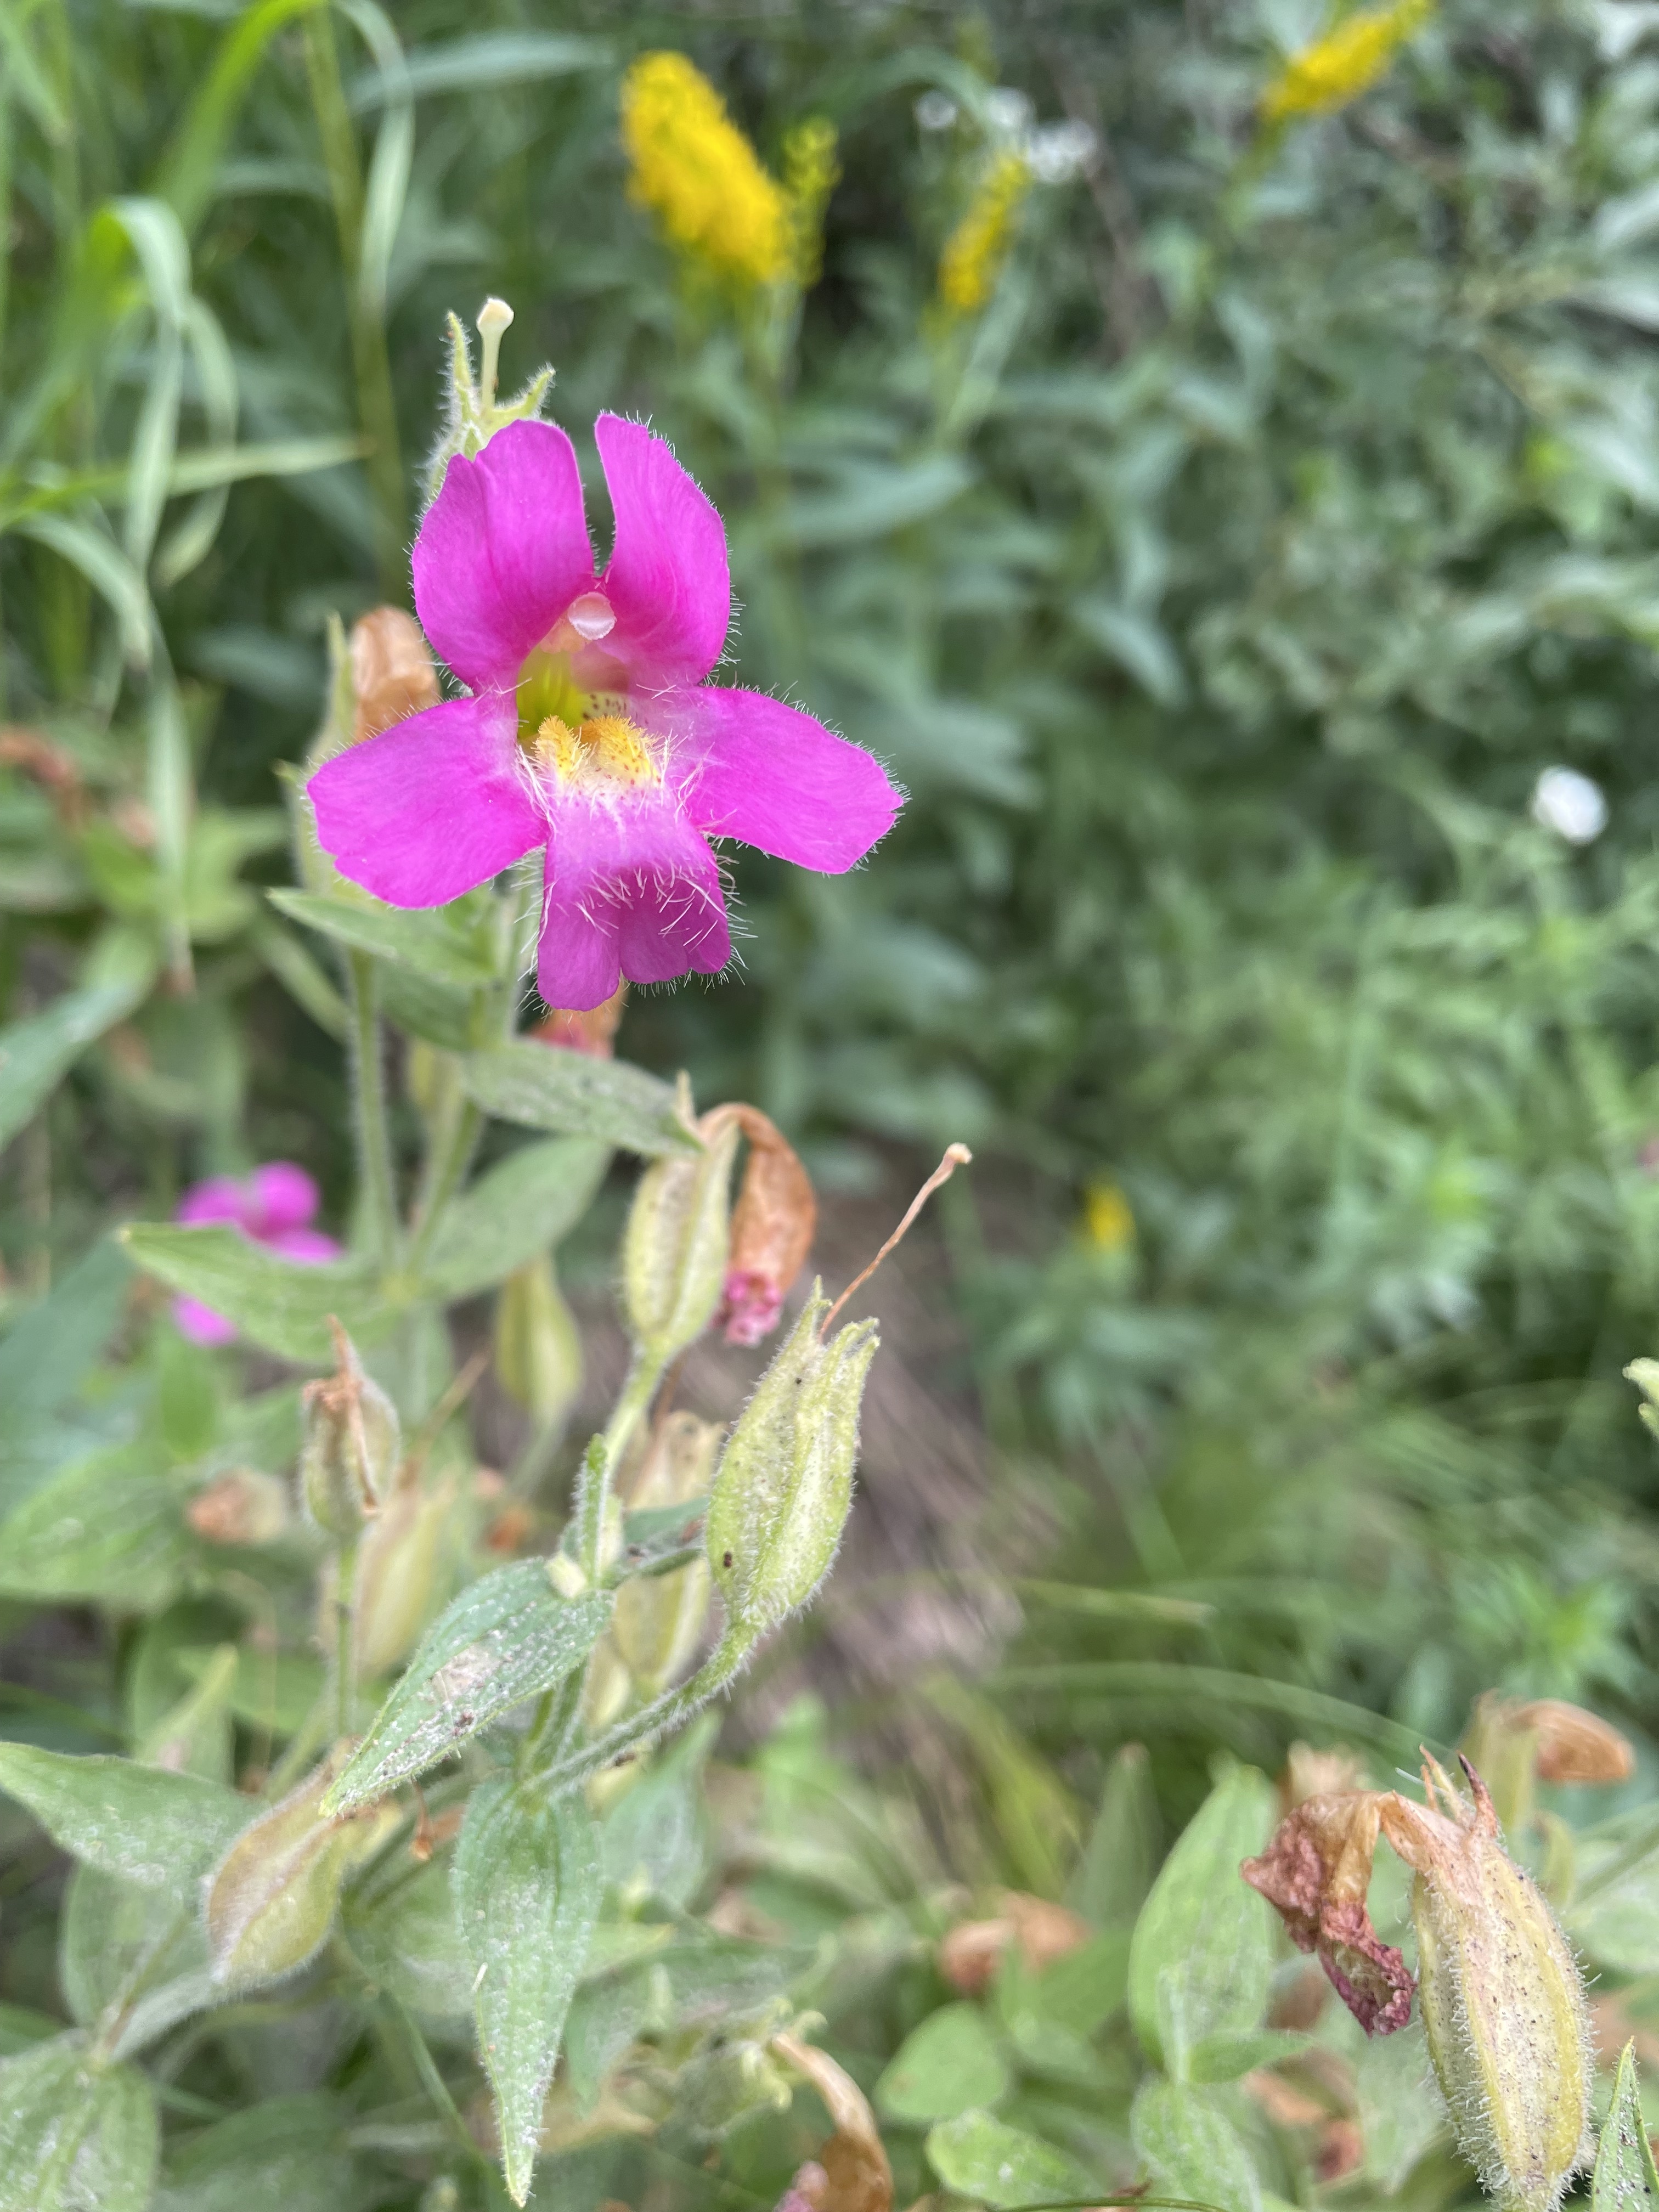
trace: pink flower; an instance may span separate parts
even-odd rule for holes
[[[320,1265],[338,1257],[339,1247],[327,1236],[310,1227],[319,1204],[317,1185],[310,1175],[293,1163],[274,1162],[258,1168],[246,1182],[219,1176],[191,1185],[182,1196],[173,1218],[186,1226],[228,1224],[295,1264]],[[174,1302],[174,1316],[182,1331],[198,1343],[217,1346],[235,1340],[234,1324],[191,1298],[180,1297]]]
[[[319,840],[344,874],[389,903],[410,908],[445,904],[538,848],[545,848],[538,985],[548,1005],[582,1012],[601,1004],[624,978],[641,983],[723,969],[731,953],[725,894],[709,838],[728,836],[806,868],[836,874],[854,866],[890,826],[901,798],[876,758],[776,698],[703,682],[722,653],[732,611],[725,534],[718,514],[661,441],[637,424],[604,414],[595,429],[617,522],[611,561],[596,578],[574,451],[564,431],[540,421],[508,424],[474,458],[453,458],[413,548],[414,599],[428,639],[471,695],[440,702],[330,759],[309,781]]]

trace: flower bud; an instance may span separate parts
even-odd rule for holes
[[[497,1374],[506,1391],[543,1428],[561,1422],[576,1399],[582,1380],[582,1346],[576,1322],[560,1291],[550,1258],[545,1255],[508,1274],[498,1297],[495,1316],[494,1358]]]
[[[358,620],[350,632],[349,653],[355,708],[351,742],[358,744],[383,732],[407,716],[436,704],[440,697],[434,669],[418,625],[408,613],[392,606],[380,606]]]
[[[259,1816],[234,1843],[209,1883],[205,1923],[215,1980],[231,1988],[246,1988],[297,1971],[316,1953],[329,1932],[343,1882],[352,1869],[376,1850],[401,1817],[395,1804],[384,1801],[331,1820],[319,1817],[320,1801],[354,1747],[343,1742],[290,1795]]]
[[[721,1294],[728,1254],[728,1186],[739,1132],[735,1120],[712,1127],[697,1153],[672,1155],[655,1161],[641,1179],[625,1232],[623,1259],[624,1300],[629,1326],[645,1357],[658,1364],[671,1360],[702,1334],[713,1316]]]
[[[702,1121],[705,1130],[723,1115],[736,1119],[750,1144],[750,1152],[732,1225],[731,1243],[720,1318],[728,1343],[757,1345],[777,1325],[785,1296],[806,1260],[816,1229],[817,1203],[811,1183],[800,1160],[769,1118],[752,1107],[738,1104],[717,1109]]]
[[[1392,1792],[1358,1791],[1310,1799],[1288,1815],[1261,1857],[1244,1863],[1243,1876],[1276,1906],[1299,1948],[1317,1951],[1334,1985],[1368,2032],[1391,2032],[1408,2018],[1413,1982],[1398,1951],[1377,1939],[1364,1903],[1379,1832],[1415,1873],[1411,1907],[1418,1941],[1422,2014],[1431,2056],[1462,2151],[1504,2212],[1552,2212],[1589,2152],[1591,2060],[1586,2002],[1577,1964],[1539,1889],[1504,1852],[1492,1800],[1473,1766],[1462,1760],[1474,1802],[1460,1797],[1438,1765],[1425,1757],[1425,1808]]]
[[[233,1468],[216,1477],[193,1496],[185,1509],[185,1517],[194,1532],[206,1542],[216,1546],[251,1547],[272,1541],[285,1530],[290,1516],[287,1486],[279,1479],[252,1468]]]
[[[618,1589],[610,1632],[614,1646],[642,1694],[654,1696],[679,1675],[697,1646],[708,1613],[710,1586],[707,1560],[700,1558],[667,1573],[629,1577]],[[654,1437],[631,1500],[635,1508],[646,1509],[683,1504],[704,1494],[722,1431],[688,1413],[672,1414]]]
[[[446,1534],[455,1503],[455,1485],[447,1479],[430,1492],[422,1489],[418,1479],[398,1484],[391,1497],[367,1525],[361,1542],[353,1583],[354,1634],[356,1669],[369,1680],[386,1674],[408,1656],[431,1613]]]
[[[878,1340],[874,1320],[848,1325],[826,1343],[817,1333],[830,1306],[815,1290],[734,1428],[714,1476],[706,1528],[706,1552],[732,1630],[752,1639],[807,1601],[833,1559],[850,1507],[863,1385]]]
[[[609,1060],[614,1056],[614,1040],[628,997],[628,985],[624,981],[612,995],[591,1010],[554,1010],[530,1032],[538,1041],[553,1047],[580,1052],[589,1057]]]
[[[398,1413],[385,1392],[365,1374],[356,1350],[343,1328],[331,1318],[337,1354],[337,1371],[331,1377],[307,1383],[301,1394],[301,1490],[307,1510],[320,1529],[340,1540],[352,1537],[386,1491],[402,1452]]]

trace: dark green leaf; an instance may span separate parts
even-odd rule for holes
[[[707,1865],[708,1823],[702,1794],[702,1771],[720,1729],[718,1716],[705,1713],[674,1741],[609,1812],[603,1828],[605,1874],[611,1885],[632,1897],[642,1893],[658,1897],[674,1907],[685,1908],[695,1893]]]
[[[330,2098],[317,2094],[273,2097],[193,2136],[170,2151],[151,2212],[349,2212],[361,2200],[357,2168],[349,2148],[343,2114]]]
[[[529,1559],[497,1570],[462,1591],[434,1624],[324,1804],[331,1814],[368,1802],[436,1763],[515,1706],[556,1685],[583,1662],[609,1621],[613,1600],[608,1592],[594,1591],[568,1601],[553,1590],[544,1559]]]
[[[546,2094],[557,2059],[565,2020],[599,1915],[605,1881],[598,1834],[582,1797],[569,1794],[552,1802],[503,1775],[485,1782],[472,1794],[457,1850],[453,1879],[456,1916],[477,1975],[475,2003],[479,2043],[495,2099],[507,2189],[520,2205],[529,2191]]]
[[[626,1062],[600,1060],[576,1051],[522,1038],[503,1046],[467,1055],[462,1064],[462,1083],[473,1102],[499,1119],[543,1130],[597,1138],[647,1155],[696,1150],[696,1141],[678,1116],[673,1088]]]

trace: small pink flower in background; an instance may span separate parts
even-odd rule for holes
[[[876,758],[776,698],[704,682],[723,651],[732,607],[725,534],[717,512],[659,437],[608,413],[595,428],[617,524],[611,561],[596,579],[574,449],[563,430],[537,420],[510,423],[474,458],[453,458],[412,552],[415,601],[428,640],[472,696],[441,702],[328,760],[308,783],[320,842],[343,873],[390,904],[410,908],[444,905],[538,848],[545,851],[538,986],[549,1006],[583,1012],[600,1005],[625,978],[641,984],[723,969],[731,951],[724,889],[709,838],[727,836],[817,872],[842,873],[862,858],[893,823],[901,797]]]
[[[272,1162],[258,1168],[246,1182],[227,1177],[210,1178],[188,1188],[175,1211],[174,1221],[183,1226],[229,1225],[297,1265],[320,1265],[338,1257],[340,1247],[331,1237],[310,1226],[319,1208],[319,1194],[313,1177],[293,1163]],[[182,1331],[198,1343],[218,1346],[235,1340],[234,1324],[191,1298],[180,1297],[174,1302],[174,1316]]]

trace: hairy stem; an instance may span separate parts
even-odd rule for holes
[[[348,1735],[353,1731],[354,1702],[353,1601],[358,1540],[355,1537],[341,1544],[337,1552],[337,1573],[334,1596],[335,1624],[334,1674],[335,1732],[337,1738]]]
[[[732,1680],[748,1661],[753,1638],[728,1632],[714,1653],[686,1683],[666,1692],[592,1741],[551,1765],[539,1779],[550,1794],[562,1794],[580,1786],[594,1774],[681,1724]]]
[[[384,1047],[374,963],[370,956],[354,950],[347,955],[351,1017],[351,1069],[358,1173],[367,1206],[372,1254],[380,1266],[389,1266],[394,1255],[397,1239],[397,1209],[385,1077]]]

